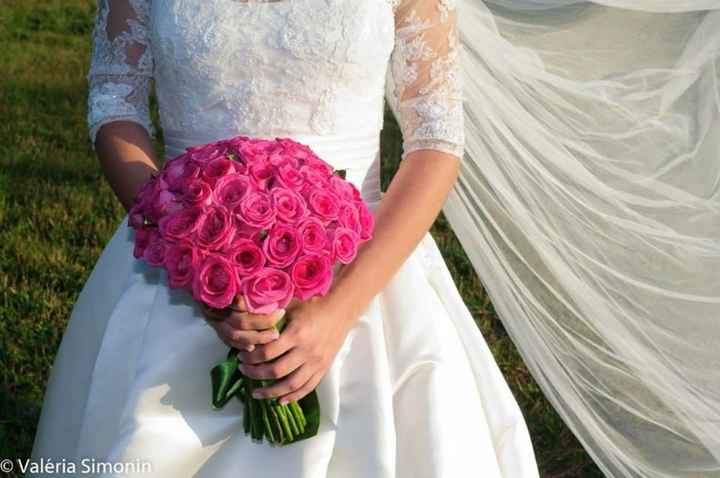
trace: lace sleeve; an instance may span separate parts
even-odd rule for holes
[[[148,35],[148,27],[150,0],[97,0],[97,11],[93,33],[93,50],[89,72],[87,76],[89,87],[87,118],[91,143],[94,150],[96,135],[101,126],[112,121],[123,120],[133,121],[145,127],[151,137],[156,134],[150,118],[148,104],[149,86],[152,75],[153,65],[152,55]]]
[[[464,146],[464,131],[462,91],[458,61],[458,44],[455,0],[395,0],[395,45],[391,57],[390,71],[394,90],[392,94],[403,138],[403,160],[410,152],[420,149],[435,149],[462,158]]]

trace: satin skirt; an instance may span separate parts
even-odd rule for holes
[[[77,463],[78,476],[313,478],[441,478],[481,477],[530,478],[539,476],[524,417],[457,289],[432,237],[428,233],[385,288],[376,295],[355,324],[317,390],[322,413],[319,433],[314,437],[282,448],[252,442],[242,429],[242,403],[234,399],[221,411],[211,411],[210,368],[223,359],[228,349],[205,322],[197,305],[186,292],[168,289],[165,271],[147,266],[132,257],[133,234],[125,218],[104,250],[75,305],[52,370],[31,458]],[[114,465],[96,470],[80,469],[82,462]]]

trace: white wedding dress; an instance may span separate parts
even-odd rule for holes
[[[124,219],[103,252],[76,304],[51,373],[32,458],[69,461],[91,458],[99,462],[147,463],[151,471],[125,468],[128,475],[167,477],[210,477],[463,478],[530,478],[539,476],[532,446],[522,413],[456,287],[432,237],[428,234],[359,318],[317,390],[322,413],[319,435],[283,448],[254,443],[242,430],[242,403],[232,400],[222,411],[211,411],[209,369],[225,357],[227,349],[203,319],[197,304],[183,291],[168,289],[165,273],[132,258],[133,236]],[[451,0],[287,0],[264,2],[221,0],[100,0],[95,31],[88,116],[92,140],[102,124],[118,120],[136,121],[154,134],[148,113],[149,83],[154,79],[168,159],[180,154],[185,147],[239,134],[263,137],[291,137],[307,144],[336,168],[344,169],[374,209],[381,198],[379,142],[387,77],[392,83],[404,140],[404,159],[415,149],[433,149],[459,155],[463,151],[462,101],[456,61],[455,8]]]

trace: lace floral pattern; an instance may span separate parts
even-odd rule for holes
[[[250,135],[370,135],[379,133],[383,117],[382,105],[386,72],[392,75],[399,106],[399,119],[404,139],[404,156],[417,149],[435,149],[461,156],[463,148],[462,102],[457,69],[457,43],[453,0],[202,0],[98,0],[93,52],[89,79],[88,120],[93,147],[97,132],[103,124],[120,119],[138,122],[155,136],[148,112],[149,83],[154,78],[163,128],[178,135],[195,132],[228,130]]]
[[[149,0],[98,0],[96,20],[93,36],[93,51],[90,68],[87,78],[89,82],[88,108],[87,117],[91,144],[94,149],[96,136],[101,126],[112,121],[123,120],[133,121],[145,127],[152,137],[156,133],[150,120],[148,104],[149,86],[152,77],[153,63],[152,54],[148,39]]]
[[[456,17],[456,8],[454,0],[391,0],[396,24],[395,47],[391,57],[391,67],[395,89],[394,93],[399,111],[399,121],[403,136],[403,158],[417,149],[434,149],[462,157],[464,146],[464,131],[462,87],[458,70],[458,43]]]

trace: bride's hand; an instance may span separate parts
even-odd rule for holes
[[[221,340],[228,346],[249,351],[254,350],[256,346],[270,343],[280,337],[274,326],[282,317],[285,312],[281,309],[270,314],[253,314],[248,312],[240,295],[231,305],[223,309],[213,309],[200,301],[201,309],[206,320],[214,329]]]
[[[241,351],[238,355],[241,362],[240,369],[248,377],[258,379],[280,379],[275,384],[256,390],[254,396],[260,398],[279,397],[282,403],[300,399],[309,393],[316,387],[331,365],[354,322],[345,309],[327,300],[327,296],[317,296],[308,300],[292,302],[287,307],[287,322],[279,339],[263,345],[259,345],[252,351]]]

